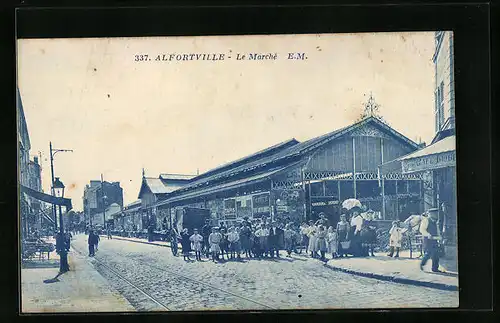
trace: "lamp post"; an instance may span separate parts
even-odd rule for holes
[[[55,181],[54,176],[54,168],[53,164],[54,156],[59,152],[73,152],[73,150],[67,149],[54,149],[52,148],[52,144],[53,143],[49,142],[50,152],[51,176],[52,190],[51,192],[53,197],[54,195],[55,197],[54,186]],[[54,204],[52,208],[53,212],[54,220],[55,230],[57,230],[57,220],[56,209]]]
[[[56,245],[58,246],[60,258],[60,273],[64,273],[69,271],[69,267],[67,257],[67,252],[65,243],[64,228],[63,218],[62,213],[62,208],[59,204],[59,228],[60,230],[59,234],[58,241],[56,241]],[[58,197],[64,198],[64,194],[65,188],[64,184],[60,181],[59,177],[56,177],[54,183],[53,188],[54,194]]]

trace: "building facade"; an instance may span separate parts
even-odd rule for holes
[[[119,182],[111,182],[95,180],[91,180],[89,184],[84,187],[83,202],[84,212],[86,216],[88,223],[94,225],[103,225],[105,213],[113,204],[117,205],[121,208],[123,208],[123,190],[121,187]],[[106,221],[113,221],[113,218],[106,214]]]
[[[140,227],[144,229],[153,226],[155,230],[164,227],[165,220],[168,216],[167,211],[163,208],[158,208],[157,204],[167,198],[172,192],[185,186],[195,175],[175,174],[161,174],[157,177],[146,177],[143,169],[142,182],[138,197],[141,202],[140,213],[142,214]]]
[[[382,170],[400,169],[403,174],[421,176],[423,180],[424,192],[424,211],[433,208],[439,208],[439,223],[449,251],[445,254],[456,261],[457,250],[457,202],[456,179],[456,151],[455,118],[453,46],[453,33],[448,31],[440,31],[435,33],[435,51],[433,58],[435,73],[435,98],[434,115],[435,135],[430,144],[424,148],[383,165]]]
[[[17,90],[17,120],[18,150],[19,184],[32,190],[38,192],[43,192],[41,178],[41,167],[39,163],[38,157],[35,156],[32,161],[30,158],[31,143],[23,106],[19,90]],[[22,232],[23,236],[29,235],[32,231],[41,229],[46,225],[52,226],[54,221],[50,216],[50,211],[45,203],[24,192],[20,192],[20,211],[22,227]]]
[[[175,222],[179,215],[179,210],[185,207],[209,209],[213,223],[227,222],[230,224],[244,217],[255,219],[265,216],[301,221],[317,218],[320,212],[324,212],[332,222],[338,221],[341,210],[341,202],[348,198],[357,198],[377,213],[380,220],[403,219],[422,210],[422,178],[418,175],[405,175],[400,172],[389,172],[380,177],[377,167],[386,161],[414,152],[421,147],[374,116],[369,116],[359,122],[316,138],[302,142],[292,139],[223,166],[217,168],[195,177],[185,186],[169,194],[165,200],[157,203],[158,209],[166,209],[170,213],[171,222]]]

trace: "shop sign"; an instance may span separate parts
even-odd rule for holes
[[[224,216],[235,216],[236,214],[236,200],[233,198],[229,199],[224,200],[224,212],[223,210]]]
[[[314,207],[325,206],[334,205],[338,205],[339,203],[339,201],[332,200],[330,201],[320,201],[311,203],[312,206]]]
[[[443,153],[424,156],[410,159],[406,160],[402,160],[402,169],[403,173],[407,173],[426,170],[442,168],[447,167],[451,167],[456,165],[456,156],[455,151],[451,151]]]
[[[264,193],[255,195],[252,197],[253,205],[253,215],[256,216],[269,215],[270,213],[270,194],[271,193],[268,192]]]

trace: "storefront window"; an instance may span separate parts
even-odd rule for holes
[[[323,186],[323,182],[318,182],[314,183],[311,183],[311,196],[324,196]]]
[[[353,183],[352,181],[341,181],[340,184],[340,193],[341,201],[350,198],[354,198]]]
[[[392,181],[393,180],[389,181],[385,181],[384,185],[385,195],[395,195],[396,193],[396,181]]]
[[[380,189],[378,183],[378,181],[357,181],[356,184],[357,197],[359,198],[376,197],[380,195]]]
[[[419,194],[420,192],[420,181],[412,180],[414,181],[409,181],[408,186],[409,184],[409,192],[412,194]]]
[[[407,181],[405,180],[401,180],[403,181],[398,180],[397,183],[397,190],[398,194],[406,194],[407,192]]]
[[[338,197],[338,182],[336,181],[326,181],[325,184],[326,196]]]

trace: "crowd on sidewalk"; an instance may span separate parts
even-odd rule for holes
[[[197,261],[202,261],[202,256],[214,262],[229,260],[256,259],[280,257],[280,251],[286,251],[286,257],[291,257],[292,253],[300,254],[304,252],[309,257],[326,262],[328,253],[330,259],[352,256],[356,257],[373,256],[378,242],[376,222],[373,211],[365,209],[360,205],[343,211],[340,220],[335,226],[331,225],[325,214],[321,212],[317,221],[302,222],[301,224],[285,220],[272,220],[264,216],[259,219],[245,219],[227,228],[223,221],[217,226],[211,226],[208,219],[202,228],[194,228],[190,233],[187,227],[179,231],[174,226],[169,233],[172,251],[177,255],[179,242],[181,244],[183,259],[190,262],[192,253]],[[437,209],[431,209],[422,215],[414,216],[408,219],[404,225],[399,221],[394,221],[389,231],[389,252],[387,256],[399,258],[404,233],[413,234],[416,230],[423,238],[423,248],[425,252],[420,265],[420,269],[432,258],[432,271],[439,272],[439,259],[442,255],[442,246],[437,219]],[[89,230],[88,242],[89,246],[89,256],[94,256],[99,244],[99,234],[94,230]],[[109,227],[106,233],[108,239],[113,239]]]

